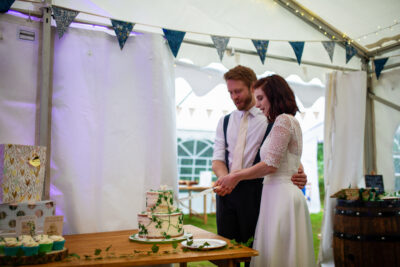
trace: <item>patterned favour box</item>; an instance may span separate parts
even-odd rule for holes
[[[10,204],[0,204],[0,232],[14,232],[16,229],[16,220],[17,216],[21,216],[36,215],[37,219],[36,223],[36,230],[41,231],[44,225],[45,217],[49,216],[53,216],[55,213],[55,206],[53,201],[49,200],[37,202],[33,204],[28,203]]]
[[[32,202],[40,201],[42,196],[44,178],[46,161],[46,147],[8,144],[1,144],[0,149],[0,203],[13,203]]]

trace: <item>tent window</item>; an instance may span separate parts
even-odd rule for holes
[[[182,180],[199,181],[200,172],[205,171],[212,171],[212,162],[213,146],[213,142],[209,140],[182,140],[178,137],[178,171],[179,179]],[[214,180],[217,177],[213,176]]]
[[[394,164],[395,182],[395,190],[398,191],[400,190],[400,126],[399,126],[396,131],[394,136],[393,147],[393,160]]]

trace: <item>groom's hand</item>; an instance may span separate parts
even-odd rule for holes
[[[298,173],[295,173],[292,177],[291,179],[294,184],[300,188],[298,189],[303,189],[307,182],[307,176],[304,172],[304,171],[301,167],[298,169]]]
[[[237,183],[236,179],[234,179],[234,174],[230,173],[232,174],[229,174],[219,178],[215,183],[214,185],[215,189],[214,190],[218,195],[223,196],[224,196],[231,193],[234,188],[236,187]]]
[[[219,186],[215,188],[214,191],[217,194],[221,196],[224,196],[230,193],[233,190],[229,190],[228,188],[220,186]]]

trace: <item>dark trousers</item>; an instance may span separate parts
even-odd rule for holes
[[[229,239],[234,239],[238,242],[247,242],[250,238],[254,236],[259,213],[263,183],[262,185],[263,179],[258,179],[245,181],[241,181],[230,194],[223,197],[217,195],[217,210],[216,214],[217,220],[217,230],[219,235]]]

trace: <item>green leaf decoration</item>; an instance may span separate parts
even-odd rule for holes
[[[254,240],[254,239],[253,235],[252,237],[250,237],[244,245],[247,247],[250,247],[252,244]]]
[[[204,249],[202,248],[206,247],[211,245],[207,242],[204,242],[203,244],[198,247],[198,249]]]
[[[78,259],[80,259],[80,256],[78,254],[74,253],[70,253],[69,255],[68,253],[68,257],[74,257]]]
[[[187,245],[190,246],[193,244],[193,240],[189,240],[191,241],[187,241]]]
[[[151,249],[153,253],[157,253],[159,250],[159,246],[156,245],[158,244],[153,244],[153,247],[152,245]]]
[[[105,250],[106,252],[110,251],[108,250],[113,246],[112,245],[108,246]]]
[[[163,232],[162,235],[165,239],[169,239],[172,237],[165,232]]]
[[[172,246],[174,250],[175,249],[178,247],[178,242],[172,242]]]
[[[98,256],[99,255],[101,254],[102,250],[100,249],[95,249],[94,255]]]
[[[185,252],[187,252],[189,249],[186,247],[182,247],[182,251]]]
[[[89,255],[84,255],[86,261],[87,260],[91,260],[91,257],[93,256]]]

